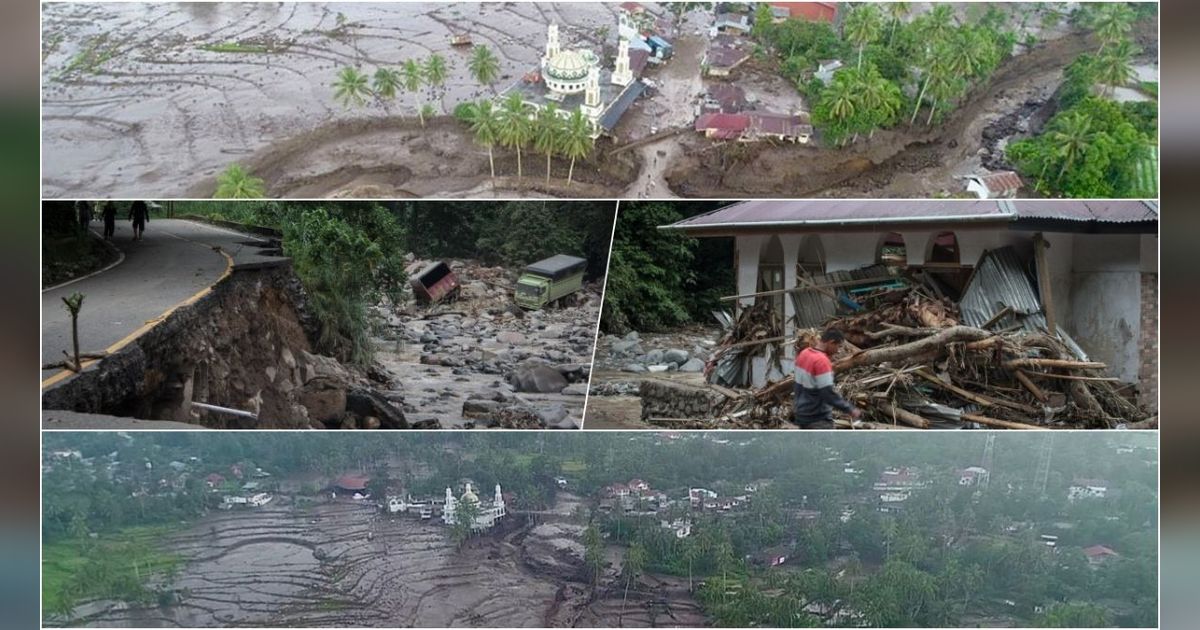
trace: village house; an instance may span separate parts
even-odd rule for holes
[[[1012,171],[998,171],[980,175],[970,175],[965,178],[967,192],[974,194],[978,199],[992,199],[1011,198],[1016,197],[1023,183],[1018,175]]]
[[[716,77],[727,77],[738,67],[750,59],[751,55],[751,49],[749,43],[729,35],[721,34],[711,38],[702,61],[703,74]]]
[[[355,474],[345,474],[336,479],[332,485],[331,489],[331,493],[334,498],[341,496],[349,496],[356,500],[360,500],[369,498],[370,494],[367,488],[370,482],[370,477],[365,475]]]
[[[830,2],[770,2],[773,17],[777,22],[786,19],[797,19],[815,22],[835,23],[838,17],[838,3]]]
[[[805,144],[810,140],[813,130],[806,115],[781,114],[763,111],[750,111],[737,113],[709,113],[698,116],[694,123],[695,130],[710,139],[723,140],[735,140],[743,142],[754,142],[764,140],[784,141]]]
[[[1082,550],[1090,566],[1096,567],[1110,560],[1120,557],[1120,554],[1103,545],[1093,545]]]
[[[1093,479],[1075,479],[1072,484],[1068,489],[1068,499],[1073,502],[1084,499],[1103,498],[1107,497],[1108,485],[1106,481]]]
[[[927,279],[959,304],[964,325],[980,326],[997,314],[999,302],[1015,310],[1000,320],[1000,326],[1018,326],[1031,331],[1053,331],[1088,360],[1106,363],[1110,375],[1137,387],[1140,405],[1152,410],[1157,400],[1157,352],[1157,339],[1158,207],[1156,202],[1129,200],[813,200],[748,200],[660,227],[699,238],[733,239],[737,299],[732,303],[741,309],[767,298],[783,320],[789,337],[799,328],[817,327],[838,311],[838,304],[819,292],[802,290],[802,278],[813,284],[847,286],[896,281],[897,272]],[[749,385],[759,386],[790,371],[794,350],[791,343],[778,345],[775,363],[768,364],[768,347],[751,356]],[[884,265],[885,252],[893,263]]]
[[[989,476],[989,471],[983,467],[973,466],[962,469],[958,471],[959,478],[958,483],[963,486],[973,486],[981,482]]]

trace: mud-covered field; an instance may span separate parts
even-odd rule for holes
[[[212,195],[216,175],[231,162],[242,162],[267,180],[269,196],[396,196],[465,192],[485,184],[488,174],[486,152],[472,143],[458,123],[444,119],[423,130],[416,120],[412,95],[400,93],[394,101],[347,109],[333,99],[332,83],[340,67],[357,66],[366,73],[438,52],[451,66],[445,90],[425,90],[421,98],[447,114],[457,103],[492,93],[470,77],[467,65],[469,49],[450,46],[451,35],[467,33],[475,43],[489,46],[500,62],[501,74],[494,87],[501,90],[536,63],[542,53],[547,23],[559,23],[564,43],[599,44],[597,30],[605,26],[615,40],[617,5],[594,3],[452,3],[426,4],[342,3],[53,3],[43,6],[44,197],[112,197]],[[609,186],[607,174],[577,167],[577,178]],[[595,192],[583,185],[575,194]],[[565,164],[555,177],[565,178]]]
[[[448,261],[462,282],[461,294],[455,299],[428,306],[415,305],[387,315],[387,338],[377,340],[377,357],[398,387],[388,395],[401,402],[409,422],[435,420],[446,428],[579,428],[582,419],[595,335],[600,311],[601,283],[586,283],[584,290],[544,309],[527,311],[516,306],[512,298],[517,276],[516,270],[485,266],[473,261]]]
[[[580,498],[561,493],[554,508],[535,517],[512,513],[494,530],[457,548],[448,529],[437,520],[422,521],[412,516],[386,515],[369,501],[325,500],[298,504],[285,495],[265,507],[214,513],[165,543],[186,560],[177,577],[164,585],[178,601],[163,607],[132,607],[111,602],[92,602],[77,609],[74,624],[104,627],[245,626],[314,627],[522,627],[617,626],[621,617],[624,626],[707,626],[683,580],[647,576],[631,590],[629,601],[622,607],[622,591],[613,586],[622,551],[614,547],[596,595],[578,578],[583,574],[582,527],[569,520]]]

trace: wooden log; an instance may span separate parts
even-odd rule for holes
[[[854,429],[889,430],[899,430],[914,431],[919,430],[912,427],[901,425],[896,425],[871,421],[859,421],[856,427],[851,421],[841,418],[834,419],[834,425],[839,428]]]
[[[871,404],[881,411],[889,416],[895,421],[897,420],[911,426],[922,429],[929,429],[931,422],[925,418],[884,400],[870,400]]]
[[[1103,369],[1107,368],[1107,364],[1100,362],[1087,362],[1061,359],[1041,358],[1021,358],[1005,361],[1003,365],[1008,369],[1014,369],[1022,367],[1046,367],[1070,369]]]
[[[1028,373],[1032,376],[1064,380],[1098,382],[1120,382],[1120,378],[1110,377],[1095,377],[1035,372]]]
[[[853,367],[898,361],[931,352],[941,353],[949,343],[964,341],[978,341],[994,336],[991,332],[967,326],[953,326],[920,340],[896,346],[864,350],[836,362],[834,366],[835,371],[842,371]]]
[[[1010,421],[997,419],[977,414],[963,413],[961,417],[964,421],[969,421],[988,426],[999,428],[1022,430],[1045,430],[1048,428],[1030,424]]]
[[[1011,306],[1006,306],[998,312],[983,324],[980,328],[987,329],[1006,316],[1014,312]]]
[[[1031,380],[1024,370],[1017,369],[1014,373],[1016,379],[1040,402],[1045,403],[1049,400],[1047,394]]]
[[[1049,246],[1042,233],[1038,232],[1034,236],[1034,246],[1035,262],[1038,279],[1038,287],[1047,325],[1047,331],[1051,337],[1057,337],[1056,316],[1051,288],[1049,267],[1046,257],[1046,251]]]
[[[1036,415],[1038,410],[1029,406],[1014,402],[997,399],[981,394],[974,393],[943,381],[934,374],[926,370],[919,370],[915,373],[930,382],[956,394],[963,399],[986,406],[1000,406],[1009,408],[1032,415]]]

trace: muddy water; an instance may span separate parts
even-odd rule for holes
[[[539,526],[514,513],[497,529],[457,550],[440,521],[388,515],[366,502],[324,500],[297,506],[290,497],[279,497],[267,507],[212,514],[166,542],[168,547],[187,560],[170,587],[179,593],[180,602],[165,608],[130,608],[123,605],[91,606],[94,612],[76,622],[103,627],[209,627],[266,625],[284,627],[536,627],[551,624],[616,625],[613,609],[620,606],[621,595],[608,586],[594,599],[585,585],[570,581],[582,564],[581,526],[567,522],[580,499],[562,493],[553,509],[538,514]],[[624,613],[625,625],[674,625],[656,611],[660,601],[669,601],[675,610],[704,625],[693,599],[673,581],[668,585],[649,575],[630,597]],[[613,578],[621,558],[616,550],[605,579]]]
[[[500,60],[502,88],[525,72],[540,57],[547,23],[559,23],[564,43],[596,42],[598,28],[608,26],[611,39],[616,37],[616,4],[434,3],[233,3],[229,4],[123,3],[93,4],[53,3],[43,9],[44,195],[52,197],[179,195],[212,178],[231,161],[247,161],[266,147],[327,124],[413,116],[412,94],[400,94],[395,101],[347,109],[334,102],[331,85],[339,68],[354,65],[367,72],[437,52],[445,56],[451,65],[444,92],[426,89],[420,98],[448,111],[458,102],[488,94],[468,76],[466,49],[450,47],[451,34],[468,33],[475,43],[488,45]],[[350,171],[319,175],[346,179],[322,192],[333,193],[343,187],[401,193],[414,185],[402,170],[373,178],[369,167],[342,158],[339,165]],[[482,171],[475,156],[466,169],[436,175],[445,181],[432,183],[424,178],[416,194],[474,186]],[[455,155],[480,153],[436,137],[427,141]],[[234,43],[256,46],[257,52],[215,52],[204,47]],[[307,193],[304,173],[285,183],[301,195]],[[407,146],[402,138],[390,137],[388,151]]]

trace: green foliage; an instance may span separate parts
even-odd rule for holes
[[[346,109],[353,105],[361,106],[366,103],[367,97],[372,93],[368,83],[368,78],[356,68],[347,66],[342,68],[333,84],[335,100],[340,101]]]
[[[1149,157],[1153,138],[1145,131],[1152,122],[1143,116],[1130,116],[1129,111],[1145,113],[1144,109],[1131,110],[1109,100],[1088,96],[1070,108],[1059,112],[1048,123],[1044,133],[1036,137],[1017,141],[1008,146],[1007,155],[1017,168],[1042,194],[1078,198],[1129,198],[1142,196],[1137,171],[1139,164]]]
[[[394,99],[401,81],[399,74],[396,70],[386,67],[378,67],[373,75],[372,82],[372,90],[380,99],[390,100]]]
[[[472,501],[460,500],[456,503],[454,513],[455,521],[451,528],[451,536],[457,546],[461,546],[474,533],[473,526],[475,521],[481,513],[479,503]]]
[[[472,50],[468,66],[472,77],[481,84],[490,87],[498,79],[500,69],[498,60],[487,46],[476,45]]]
[[[1080,603],[1068,603],[1055,605],[1036,618],[1034,625],[1039,627],[1062,628],[1083,628],[1090,627],[1097,628],[1109,625],[1109,616],[1106,610],[1094,604]]]
[[[265,184],[263,179],[252,175],[237,163],[232,163],[217,177],[217,187],[213,197],[219,199],[258,199],[266,196]]]
[[[607,332],[622,332],[630,329],[657,330],[677,326],[690,320],[686,305],[686,294],[696,278],[690,267],[697,241],[678,233],[660,231],[657,227],[675,222],[683,218],[671,203],[640,203],[622,208],[612,244],[612,261],[607,279],[602,325]]]
[[[42,565],[43,614],[56,616],[61,623],[70,622],[75,606],[84,601],[96,599],[111,599],[130,603],[154,604],[170,591],[151,590],[147,585],[154,577],[174,572],[183,560],[177,555],[164,551],[161,546],[162,537],[168,530],[161,527],[127,528],[92,541],[88,537],[86,526],[80,517],[79,523],[86,545],[80,545],[78,541],[62,540],[43,544]]]
[[[293,259],[293,266],[311,298],[309,305],[319,323],[317,350],[351,363],[365,364],[372,358],[372,351],[368,334],[367,308],[384,296],[399,303],[406,279],[403,260],[404,232],[393,214],[377,204],[350,212],[334,213],[322,207],[311,207],[297,210],[282,224],[284,252]]]

